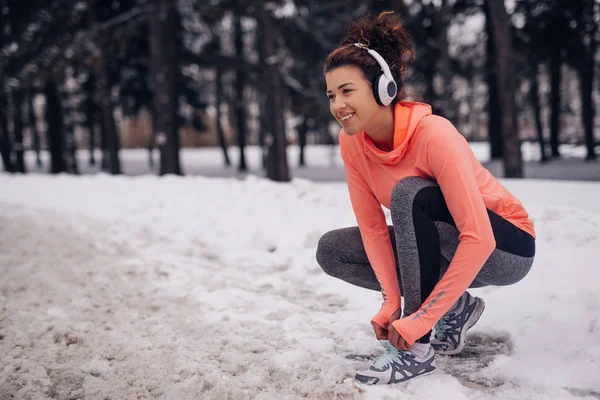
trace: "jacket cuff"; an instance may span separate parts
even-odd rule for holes
[[[392,322],[392,325],[394,328],[402,337],[408,344],[412,346],[417,340],[427,333],[429,329],[425,329],[422,333],[424,327],[417,323],[416,321],[412,320],[412,315],[407,316]]]
[[[389,324],[389,320],[392,315],[401,308],[401,304],[384,303],[379,312],[372,318],[371,322],[374,322],[383,328],[387,329]]]

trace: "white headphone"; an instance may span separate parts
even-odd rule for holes
[[[370,49],[365,45],[360,43],[354,43],[355,46],[366,50],[378,63],[381,67],[383,73],[376,76],[373,82],[373,90],[375,98],[378,104],[385,106],[391,104],[397,93],[397,85],[386,62],[381,56],[381,55],[374,50]]]

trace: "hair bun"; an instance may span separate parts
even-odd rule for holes
[[[396,70],[397,73],[401,75],[405,73],[408,65],[414,58],[414,52],[412,48],[412,40],[408,31],[404,28],[399,16],[392,11],[386,11],[379,14],[366,14],[354,20],[348,29],[345,37],[342,42],[342,46],[357,43],[361,43],[381,54],[392,70]]]

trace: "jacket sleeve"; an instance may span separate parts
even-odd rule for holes
[[[382,290],[383,302],[382,307],[372,320],[383,328],[387,328],[390,316],[401,307],[401,297],[397,274],[395,258],[393,251],[388,228],[381,205],[357,169],[348,161],[344,160],[349,193],[354,213],[355,214],[367,256]]]
[[[428,332],[451,307],[468,288],[496,246],[493,232],[485,204],[481,195],[471,163],[473,159],[471,150],[463,136],[458,132],[450,122],[438,116],[435,125],[430,127],[432,134],[426,146],[426,161],[431,172],[440,187],[449,210],[459,231],[459,244],[447,271],[420,308],[413,314],[394,322],[393,326],[410,345]]]

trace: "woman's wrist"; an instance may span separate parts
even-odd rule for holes
[[[397,303],[385,302],[382,306],[378,313],[373,317],[371,321],[376,323],[383,328],[387,328],[391,317],[395,313],[401,308],[401,304]]]

